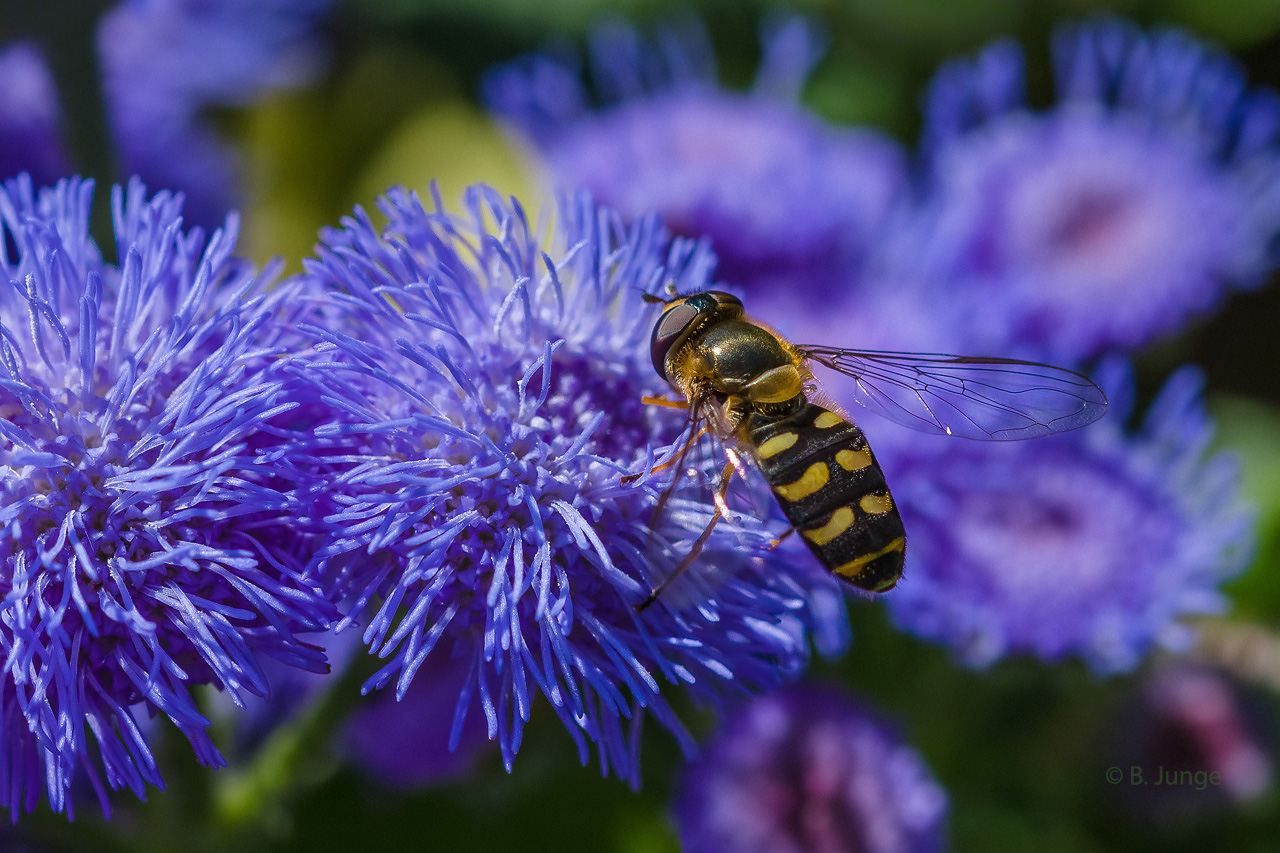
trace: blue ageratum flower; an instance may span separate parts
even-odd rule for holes
[[[682,778],[673,809],[684,853],[811,853],[925,853],[945,849],[946,794],[933,778],[919,755],[889,726],[842,692],[826,687],[799,685],[750,701],[733,714]]]
[[[118,266],[104,262],[88,233],[92,183],[73,179],[36,192],[24,175],[0,191],[0,216],[10,243],[0,256],[5,284],[0,290],[0,556],[4,569],[0,589],[0,799],[13,814],[34,808],[42,785],[53,810],[72,812],[70,786],[77,777],[88,781],[107,809],[106,785],[145,794],[145,784],[162,785],[142,724],[151,716],[166,718],[187,738],[202,763],[222,763],[190,690],[209,683],[236,699],[268,690],[258,660],[263,654],[312,671],[325,668],[324,656],[295,634],[325,628],[330,607],[301,577],[305,564],[308,509],[292,495],[302,484],[276,470],[285,432],[275,423],[297,404],[284,398],[268,306],[247,263],[234,257],[235,220],[209,237],[181,230],[181,197],[162,192],[149,200],[138,181],[112,193]]]
[[[929,90],[924,139],[927,178],[915,224],[894,237],[898,255],[888,274],[898,280],[932,280],[937,297],[963,301],[970,307],[975,338],[985,350],[1027,352],[1069,362],[1111,349],[1133,349],[1179,330],[1191,319],[1216,307],[1232,289],[1257,286],[1275,264],[1275,237],[1280,231],[1280,103],[1272,91],[1248,88],[1243,69],[1226,56],[1175,30],[1144,32],[1127,23],[1105,20],[1059,30],[1053,42],[1058,103],[1045,110],[1031,110],[1023,97],[1023,54],[1012,42],[998,42],[976,57],[942,67]]]
[[[897,625],[915,634],[949,645],[968,665],[981,666],[1020,652],[1051,662],[1078,655],[1100,674],[1132,670],[1152,649],[1186,650],[1194,632],[1185,619],[1220,612],[1227,606],[1219,586],[1243,568],[1252,549],[1251,513],[1238,494],[1238,468],[1228,455],[1205,456],[1213,431],[1200,397],[1201,378],[1190,367],[1174,373],[1133,435],[1122,431],[1131,396],[1119,367],[1109,364],[1100,377],[1111,401],[1110,417],[1085,429],[1028,442],[987,443],[924,439],[880,449],[911,538],[906,576],[886,602]]]
[[[574,60],[545,53],[523,58],[489,73],[483,90],[490,109],[537,149],[553,184],[585,188],[629,218],[655,211],[678,234],[709,237],[720,260],[720,275],[760,301],[774,296],[782,306],[794,301],[797,286],[813,298],[850,286],[905,183],[905,156],[893,140],[871,130],[833,127],[798,103],[797,94],[819,52],[817,36],[801,21],[793,19],[780,24],[764,41],[764,56],[754,92],[729,91],[716,84],[712,51],[692,27],[647,46],[630,28],[610,27],[596,31],[592,46],[593,87],[586,84]]]
[[[675,451],[684,415],[641,403],[641,396],[667,393],[651,364],[648,342],[657,312],[640,298],[672,281],[683,293],[707,287],[712,258],[698,243],[671,239],[649,216],[630,225],[582,196],[562,198],[553,219],[531,224],[521,207],[481,185],[468,191],[463,216],[424,208],[416,196],[394,189],[378,203],[390,224],[380,234],[360,209],[337,230],[325,231],[319,256],[291,286],[291,304],[306,306],[300,328],[315,344],[293,367],[332,407],[332,419],[315,430],[330,446],[313,452],[315,469],[330,478],[332,540],[319,553],[314,575],[345,602],[350,622],[368,617],[363,639],[386,663],[367,688],[393,684],[402,698],[429,655],[467,661],[467,676],[455,701],[452,737],[456,742],[468,713],[482,713],[509,769],[539,694],[562,720],[587,761],[589,743],[598,744],[601,765],[636,783],[639,724],[645,711],[693,747],[667,701],[675,685],[707,700],[773,686],[806,662],[806,627],[837,635],[845,619],[833,581],[816,567],[760,558],[769,532],[749,515],[737,513],[718,529],[691,570],[642,613],[635,609],[686,554],[711,517],[705,494],[677,491],[655,527],[653,510],[673,474],[655,469]],[[706,460],[704,475],[724,461]]]
[[[122,173],[139,175],[146,181],[186,193],[185,220],[212,230],[239,201],[239,162],[237,156],[202,114],[211,107],[243,106],[273,90],[299,85],[313,78],[321,64],[322,52],[314,30],[318,20],[333,0],[235,0],[213,4],[199,0],[124,0],[103,14],[98,31],[98,48],[106,109]],[[62,138],[63,94],[56,92],[44,55],[35,46],[21,42],[0,54],[0,174],[3,178],[30,171],[37,181],[50,183],[69,171],[70,154]]]

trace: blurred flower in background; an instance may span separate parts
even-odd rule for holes
[[[482,714],[468,714],[455,736],[454,720],[457,710],[457,701],[472,674],[473,662],[464,643],[452,646],[465,654],[449,657],[450,649],[439,648],[423,662],[402,697],[389,690],[375,691],[359,706],[348,724],[345,738],[351,755],[378,785],[398,788],[415,788],[459,782],[484,758],[494,759]]]
[[[7,177],[26,170],[38,184],[52,184],[72,171],[59,137],[59,113],[56,86],[39,50],[34,44],[19,42],[0,48],[0,133],[0,171]]]
[[[224,140],[205,115],[210,108],[243,105],[276,89],[299,86],[313,78],[322,65],[324,49],[315,32],[316,23],[332,4],[332,0],[235,0],[211,4],[202,0],[123,0],[101,16],[96,39],[107,121],[123,175],[136,174],[149,183],[185,193],[185,221],[211,229],[243,201],[238,154]],[[77,168],[64,139],[67,93],[58,94],[40,45],[28,40],[9,43],[0,54],[0,175],[29,171],[38,184],[53,182]],[[69,93],[70,100],[80,105],[86,100],[83,93]]]
[[[319,257],[288,288],[292,304],[309,304],[300,328],[315,346],[293,362],[293,371],[333,408],[315,430],[330,446],[312,460],[335,507],[326,520],[336,529],[313,571],[345,603],[349,621],[371,614],[363,636],[371,652],[388,660],[366,689],[393,683],[402,699],[430,654],[465,660],[468,672],[454,706],[451,741],[456,744],[468,713],[482,713],[509,770],[537,696],[543,694],[576,741],[585,764],[589,742],[598,745],[601,766],[638,785],[639,724],[648,713],[691,746],[660,682],[676,684],[705,700],[773,687],[807,660],[806,632],[820,618],[845,620],[838,610],[816,618],[806,599],[811,589],[830,590],[835,582],[818,569],[766,564],[758,557],[768,532],[750,518],[718,527],[701,559],[708,572],[690,574],[643,613],[635,609],[684,556],[710,519],[710,504],[675,493],[658,527],[651,527],[654,506],[673,476],[655,467],[678,448],[683,415],[640,402],[663,391],[646,348],[655,312],[639,298],[670,280],[686,290],[705,288],[712,259],[700,246],[671,238],[649,216],[626,226],[616,214],[578,195],[563,198],[550,221],[529,222],[523,209],[485,186],[469,190],[463,215],[425,209],[417,197],[397,189],[379,202],[390,224],[380,234],[362,211],[325,234]]]
[[[540,144],[560,182],[578,180],[611,198],[642,199],[691,233],[705,233],[731,260],[716,272],[745,291],[749,310],[803,340],[855,347],[1031,356],[1079,367],[1109,347],[1134,348],[1218,300],[1229,284],[1257,280],[1268,268],[1269,239],[1280,223],[1266,203],[1280,188],[1270,119],[1280,115],[1271,93],[1247,91],[1239,69],[1177,32],[1150,36],[1113,20],[1060,31],[1062,105],[1043,119],[1024,108],[1022,54],[1007,42],[940,71],[932,87],[917,180],[910,184],[901,158],[890,171],[857,164],[790,147],[820,122],[780,121],[769,97],[726,93],[709,78],[707,53],[681,45],[646,48],[630,28],[597,31],[592,66],[611,102],[597,113],[584,112],[589,93],[567,66],[544,54],[524,59],[487,77],[488,100]],[[1221,584],[1244,568],[1252,536],[1228,462],[1200,463],[1213,432],[1191,377],[1172,382],[1138,437],[1124,436],[1129,391],[1105,425],[1051,440],[1006,446],[903,434],[874,417],[865,419],[909,526],[905,582],[886,600],[899,626],[954,648],[969,663],[982,666],[1015,651],[1055,660],[1077,652],[1101,673],[1134,669],[1153,646],[1186,648],[1185,616],[1222,609]],[[774,29],[761,68],[785,68],[799,81],[817,53],[811,30],[796,18]],[[804,240],[832,230],[859,241],[858,259]],[[854,398],[856,380],[819,371],[824,393],[837,403]],[[707,145],[676,146],[682,121],[697,123]],[[1117,338],[1097,325],[1126,322],[1148,331]],[[725,121],[718,111],[730,103],[760,127]],[[781,198],[777,223],[747,223]],[[685,93],[691,107],[675,119],[673,93]],[[1068,220],[1097,233],[1096,238],[1062,232]],[[874,233],[847,220],[857,211],[877,225]],[[766,231],[782,247],[756,255]],[[829,230],[823,217],[834,210],[846,219]],[[698,203],[657,198],[692,191]],[[1209,94],[1222,90],[1234,99],[1215,106]],[[1191,294],[1180,309],[1174,287]],[[1050,300],[1074,300],[1075,313]],[[662,165],[635,169],[650,156]]]
[[[1110,349],[1133,350],[1172,334],[1219,305],[1231,290],[1257,287],[1276,264],[1275,242],[1280,230],[1280,101],[1271,90],[1250,88],[1237,62],[1172,28],[1145,32],[1130,23],[1108,19],[1057,29],[1053,45],[1057,104],[1037,112],[1026,104],[1023,51],[1012,42],[1000,41],[972,59],[953,62],[941,68],[929,88],[922,147],[926,175],[913,225],[903,229],[885,274],[928,283],[932,299],[956,299],[966,307],[974,345],[1007,355],[1020,353],[1074,364]]]
[[[945,849],[947,797],[917,753],[888,726],[835,688],[797,685],[754,699],[737,710],[710,741],[702,755],[685,771],[673,806],[683,853],[745,853],[764,850],[779,853],[923,853]]]
[[[121,266],[106,264],[87,232],[92,183],[69,180],[38,192],[24,177],[6,183],[0,204],[8,245],[2,263],[9,286],[0,291],[0,461],[0,521],[4,527],[0,645],[4,650],[0,759],[0,797],[13,815],[33,809],[43,786],[53,810],[72,812],[69,790],[82,772],[107,809],[105,784],[144,796],[145,784],[163,784],[140,719],[162,714],[182,732],[204,764],[223,764],[190,690],[211,683],[234,698],[267,692],[260,654],[315,672],[325,669],[324,655],[295,634],[326,629],[331,608],[301,577],[307,555],[306,512],[293,491],[299,484],[271,464],[279,445],[271,421],[297,405],[283,397],[269,303],[248,264],[233,256],[236,221],[211,236],[181,230],[181,200],[163,191],[149,200],[140,182],[114,191],[112,201]]]
[[[589,86],[574,60],[549,53],[531,55],[488,73],[483,90],[491,110],[541,152],[552,182],[562,187],[583,187],[630,219],[655,211],[678,234],[709,237],[719,259],[718,277],[765,299],[777,296],[776,311],[786,313],[797,294],[818,299],[852,286],[907,178],[905,152],[889,137],[870,129],[834,127],[798,103],[798,95],[808,71],[821,53],[821,36],[800,18],[779,19],[765,36],[762,60],[753,92],[731,91],[716,83],[714,56],[702,30],[693,24],[660,33],[650,45],[627,25],[601,27],[592,34]]]
[[[1086,429],[1034,441],[994,444],[918,439],[905,449],[891,442],[897,464],[892,478],[912,540],[910,573],[886,603],[897,624],[908,631],[949,644],[967,664],[983,667],[1011,653],[1030,653],[1047,662],[1078,654],[1099,674],[1133,670],[1154,647],[1185,652],[1193,636],[1187,618],[1223,612],[1228,605],[1219,588],[1243,569],[1252,553],[1251,511],[1240,496],[1237,460],[1219,454],[1206,459],[1213,429],[1200,397],[1202,381],[1190,367],[1172,376],[1134,434],[1126,434],[1122,425],[1131,406],[1131,379],[1113,362],[1099,376],[1113,403],[1106,420]]]

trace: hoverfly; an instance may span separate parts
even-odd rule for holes
[[[854,401],[897,422],[927,432],[986,440],[1021,440],[1079,428],[1101,417],[1108,405],[1102,390],[1086,376],[1067,369],[1021,360],[794,345],[746,317],[742,301],[722,291],[705,291],[665,300],[647,293],[645,299],[665,306],[652,331],[651,354],[655,371],[685,398],[682,402],[647,397],[644,402],[689,410],[688,442],[671,464],[681,466],[692,444],[708,432],[748,453],[776,496],[787,519],[828,571],[863,590],[878,593],[892,589],[902,575],[906,536],[900,515],[862,430],[845,417],[809,401],[813,378],[807,364],[814,361],[855,379]],[[674,572],[653,589],[639,609],[645,608],[694,561],[727,508],[725,497],[734,472],[743,470],[738,453],[726,447],[729,460],[718,482],[713,518]],[[660,514],[670,489],[655,510]]]

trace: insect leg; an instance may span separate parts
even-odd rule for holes
[[[671,467],[683,464],[691,447],[707,433],[709,429],[706,425],[692,435],[676,456],[666,462],[654,467],[649,473],[659,472]],[[625,475],[621,479],[621,484],[628,485],[643,476],[643,472]],[[659,504],[659,511],[665,503],[665,495]]]
[[[725,467],[720,478],[714,500],[715,510],[709,522],[675,570],[656,586],[641,604],[637,605],[637,611],[644,611],[655,601],[667,586],[681,575],[698,557],[718,522],[725,514],[727,505],[725,498],[734,473],[736,469],[734,463],[730,462]]]
[[[797,528],[794,526],[789,526],[786,530],[773,540],[771,540],[768,546],[768,550],[773,550],[780,546],[783,541],[784,541],[795,532]]]
[[[650,405],[683,410],[690,408],[688,400],[672,400],[662,397],[655,397],[646,395],[641,398],[642,403],[646,405]]]

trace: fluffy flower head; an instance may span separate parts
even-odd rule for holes
[[[33,808],[42,776],[54,810],[70,809],[68,789],[79,766],[106,803],[102,781],[143,794],[145,783],[160,785],[156,764],[134,714],[163,714],[186,736],[204,763],[222,762],[190,693],[192,685],[213,684],[233,696],[267,691],[257,655],[264,653],[304,668],[323,669],[323,656],[293,634],[325,627],[325,602],[299,579],[302,567],[293,517],[298,515],[267,456],[273,441],[259,433],[289,405],[271,374],[268,317],[248,266],[232,256],[235,225],[210,237],[181,230],[181,199],[162,192],[149,202],[140,183],[113,194],[119,268],[104,262],[87,232],[92,184],[71,180],[38,193],[22,178],[0,191],[0,217],[16,254],[4,253],[0,311],[0,519],[3,528],[0,639],[5,664],[0,689],[0,798],[14,811]]]
[[[765,531],[746,516],[716,531],[694,570],[643,613],[635,608],[684,555],[710,518],[708,503],[675,494],[657,527],[651,525],[655,503],[672,473],[655,470],[684,422],[680,413],[641,404],[641,397],[665,392],[649,361],[648,341],[655,314],[640,298],[671,280],[683,292],[706,288],[711,258],[693,243],[671,240],[649,217],[630,225],[583,197],[563,198],[553,221],[531,224],[520,207],[482,186],[467,192],[465,217],[424,209],[415,196],[395,190],[379,203],[391,223],[380,235],[362,213],[326,234],[320,257],[295,285],[315,349],[294,367],[334,408],[332,421],[317,430],[332,446],[314,462],[332,471],[335,533],[314,571],[339,594],[346,591],[352,620],[371,610],[364,637],[371,650],[389,661],[369,686],[394,682],[402,695],[429,654],[466,659],[468,674],[456,704],[455,739],[472,704],[478,704],[509,768],[536,695],[543,695],[577,741],[585,762],[588,741],[599,744],[602,765],[634,780],[639,718],[644,708],[687,740],[667,703],[665,683],[684,684],[702,698],[771,685],[804,662],[808,591],[832,589],[829,578],[757,560]]]

